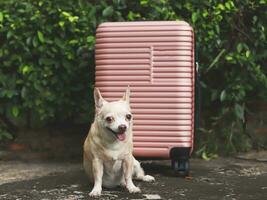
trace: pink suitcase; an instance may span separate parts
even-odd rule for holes
[[[134,155],[138,157],[155,157],[170,158],[174,169],[186,175],[189,173],[189,158],[193,148],[195,117],[195,78],[194,41],[194,34],[192,28],[188,23],[181,21],[156,21],[152,22],[117,22],[103,23],[98,26],[96,34],[96,46],[95,55],[96,61],[95,84],[100,90],[104,98],[110,101],[118,100],[123,94],[129,84],[131,91],[131,106],[134,118],[133,135],[134,133]]]

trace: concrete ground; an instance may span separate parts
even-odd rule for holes
[[[167,199],[192,200],[196,199],[211,200],[235,200],[262,200],[267,198],[267,161],[247,160],[243,157],[242,159],[230,158],[221,158],[209,161],[195,159],[191,159],[191,176],[186,178],[177,177],[170,167],[169,161],[143,161],[142,164],[147,174],[153,175],[157,180],[153,183],[134,182],[141,188],[142,193],[138,194],[129,194],[125,189],[119,188],[112,190],[104,189],[102,195],[99,199],[107,200],[118,199]],[[43,161],[26,162],[24,161],[0,161],[0,200],[13,199],[20,200],[63,200],[92,199],[88,195],[92,187],[88,182],[83,170],[80,162],[72,163],[67,162]]]

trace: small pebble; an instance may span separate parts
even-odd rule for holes
[[[155,200],[162,199],[158,194],[144,194],[143,196],[147,197],[145,198],[151,200]]]

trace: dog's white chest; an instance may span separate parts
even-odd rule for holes
[[[115,174],[113,173],[116,172],[120,170],[121,170],[122,166],[122,161],[120,160],[112,161],[114,160],[110,161],[112,160],[108,161],[104,161],[104,169],[107,173],[111,174]]]
[[[110,152],[109,153],[110,158],[114,161],[114,162],[118,160],[122,160],[125,156],[125,154],[124,153],[119,151],[120,152],[116,151],[112,151]]]
[[[105,153],[108,158],[108,160],[114,160],[112,161],[122,160],[127,156],[130,154],[130,149],[128,147],[122,146],[113,147],[115,146],[112,147],[105,151]]]
[[[108,161],[104,161],[104,168],[103,181],[103,185],[106,187],[114,187],[120,184],[122,177],[123,172],[122,165],[122,161],[120,160],[112,161],[114,160],[110,160]]]

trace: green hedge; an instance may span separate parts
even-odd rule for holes
[[[2,135],[9,135],[5,132],[14,121],[20,125],[31,124],[38,119],[42,120],[46,123],[68,121],[92,121],[93,113],[92,90],[94,82],[94,57],[93,53],[95,29],[98,24],[104,21],[163,20],[185,20],[192,24],[196,33],[197,49],[200,66],[202,91],[203,112],[201,127],[197,136],[198,153],[205,157],[213,156],[210,152],[218,152],[224,150],[230,152],[251,149],[251,141],[247,135],[245,127],[246,121],[247,103],[256,99],[267,100],[267,72],[266,68],[267,52],[266,48],[267,0],[228,0],[224,1],[216,0],[201,1],[187,0],[178,1],[174,0],[142,0],[138,1],[116,0],[89,1],[85,0],[56,0],[52,1],[38,0],[7,0],[0,2],[0,41],[1,45],[0,54],[0,126],[2,126]]]
[[[92,52],[94,41],[94,32],[96,25],[95,14],[95,10],[93,6],[85,1],[31,1],[24,0],[22,1],[5,1],[0,4],[1,9],[0,20],[1,47],[0,54],[1,63],[0,74],[0,99],[2,107],[0,113],[15,117],[21,116],[31,121],[36,117],[42,120],[65,120],[77,117],[77,113],[89,113],[89,104],[88,95],[93,82],[94,60]]]

